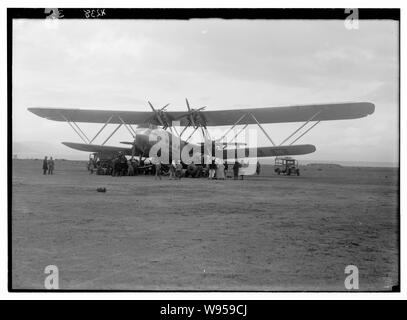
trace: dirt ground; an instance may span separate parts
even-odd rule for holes
[[[359,268],[359,289],[365,291],[391,290],[392,286],[398,284],[399,270],[399,204],[398,169],[303,166],[301,177],[277,176],[265,165],[259,177],[249,177],[243,181],[214,181],[186,178],[180,181],[155,181],[152,176],[119,177],[88,175],[84,162],[57,161],[54,176],[42,176],[40,160],[13,160],[12,185],[12,283],[13,289],[44,289],[44,270],[47,265],[56,265],[59,270],[59,289],[172,290],[251,290],[259,291],[300,290],[344,291],[345,267],[352,264]],[[96,193],[96,187],[107,187],[107,193]]]

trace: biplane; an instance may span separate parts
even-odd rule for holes
[[[178,153],[188,143],[196,131],[200,130],[206,141],[211,141],[213,156],[216,152],[218,158],[227,159],[232,148],[236,157],[242,154],[246,156],[254,154],[258,157],[271,157],[309,154],[316,151],[315,146],[310,144],[296,144],[302,137],[322,121],[358,119],[370,115],[375,111],[374,103],[365,102],[305,105],[281,107],[270,107],[227,110],[206,110],[206,107],[192,108],[186,98],[187,111],[168,111],[168,104],[159,109],[155,108],[152,103],[148,101],[151,111],[128,111],[42,108],[28,108],[29,111],[39,116],[50,120],[68,123],[84,143],[62,142],[66,146],[78,150],[96,154],[114,154],[121,153],[128,156],[149,157],[150,151],[158,140],[150,138],[158,128],[168,133],[167,142],[171,145],[175,138],[180,140]],[[270,142],[270,146],[251,146],[244,143],[237,143],[235,139],[250,125],[258,126]],[[277,144],[263,126],[263,124],[282,123],[288,123],[296,122],[300,123],[299,127],[281,142]],[[130,135],[131,141],[122,141],[123,147],[105,145],[121,127],[125,127]],[[77,123],[98,123],[102,125],[93,137],[89,137]],[[230,126],[221,138],[212,139],[207,128],[217,126]],[[95,143],[95,141],[108,126],[114,126],[113,130],[102,143]],[[198,145],[192,144],[201,155],[205,152],[204,143]],[[167,158],[170,163],[174,156],[174,151],[171,147],[167,150],[169,154]],[[233,130],[238,131],[232,139],[225,141],[225,137]],[[192,132],[186,139],[182,137],[188,128],[193,128]]]

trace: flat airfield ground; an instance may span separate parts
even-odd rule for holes
[[[346,265],[356,265],[359,270],[359,290],[390,291],[392,286],[398,284],[399,272],[399,202],[398,169],[315,166],[304,166],[300,177],[275,176],[271,166],[263,166],[262,175],[249,177],[242,181],[215,181],[185,178],[180,181],[156,180],[151,176],[119,177],[88,175],[83,161],[57,161],[54,176],[42,175],[42,160],[12,160],[12,288],[17,289],[44,289],[45,269],[46,265],[56,265],[59,270],[59,288],[67,290],[188,290],[257,291],[304,290],[343,291]],[[97,187],[107,187],[107,193],[96,192]]]

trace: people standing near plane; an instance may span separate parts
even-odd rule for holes
[[[175,180],[175,174],[176,168],[175,161],[173,160],[170,165],[169,168],[169,180],[172,180],[174,178]]]
[[[158,177],[161,181],[162,180],[161,171],[161,166],[162,168],[161,161],[158,160],[156,164],[155,165],[155,181]]]
[[[238,180],[239,170],[239,169],[241,165],[237,160],[236,160],[233,166],[234,180]]]
[[[139,175],[139,162],[138,160],[135,160],[133,161],[134,175],[138,176],[136,175]]]
[[[48,174],[53,175],[54,165],[55,165],[54,161],[52,157],[50,157],[50,159],[48,161]]]
[[[111,160],[112,171],[111,175],[114,177],[116,176],[118,168],[118,159],[119,158],[115,157]],[[98,167],[99,169],[99,166]]]
[[[179,159],[177,164],[176,167],[175,175],[177,179],[181,180],[182,175],[182,171],[183,167],[180,160]]]
[[[216,172],[216,178],[219,180],[224,180],[225,178],[225,168],[223,163],[221,161],[217,167]]]
[[[208,178],[211,179],[213,179],[215,176],[215,174],[217,166],[215,160],[216,159],[212,159],[212,161],[209,165],[209,174]]]
[[[48,167],[48,163],[47,156],[44,157],[46,158],[44,158],[42,167],[43,171],[43,175],[46,175],[47,173]]]
[[[204,176],[203,168],[202,165],[198,165],[197,167],[196,165],[196,171],[194,175],[195,178],[198,178]]]
[[[228,176],[228,165],[227,161],[224,161],[224,165],[223,163],[224,167],[224,173],[226,179]]]
[[[196,177],[196,174],[197,170],[195,165],[193,161],[187,166],[187,169],[185,175],[186,176],[194,178]]]
[[[87,167],[89,172],[91,173],[89,174],[93,174],[93,173],[96,168],[95,169],[95,164],[94,160],[90,159],[89,159]]]
[[[131,160],[129,160],[128,163],[128,170],[127,175],[130,176],[134,176],[134,169],[133,164]]]
[[[256,168],[256,174],[259,175],[260,174],[261,166],[259,161],[257,161]]]
[[[241,180],[243,180],[244,172],[244,165],[245,167],[243,160],[242,160],[239,167],[239,173],[238,173],[241,178]]]
[[[128,172],[128,166],[127,159],[123,153],[121,153],[120,160],[120,176],[125,176]]]

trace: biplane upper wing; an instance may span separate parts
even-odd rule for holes
[[[236,123],[237,119],[246,115],[247,116],[240,123],[256,124],[256,120],[260,123],[274,123],[301,122],[310,120],[317,121],[352,119],[361,118],[373,113],[375,108],[374,104],[370,103],[343,103],[339,104],[307,105],[299,106],[277,107],[260,108],[216,111],[206,111],[203,113],[208,125],[232,125]],[[254,118],[250,116],[252,114]]]
[[[319,121],[349,119],[354,119],[364,117],[374,112],[375,108],[374,104],[367,102],[324,104],[278,107],[254,108],[227,110],[207,111],[199,111],[200,115],[207,126],[225,126],[234,124],[241,118],[241,123],[256,124],[256,120],[260,123],[270,123],[301,122],[310,120]],[[101,110],[71,109],[41,108],[28,108],[29,111],[41,117],[56,121],[67,121],[97,123],[111,123],[144,124],[148,122],[159,125],[152,115],[152,112],[146,111],[123,111]],[[182,127],[188,125],[189,120],[184,111],[168,111],[166,114],[170,120],[179,120]]]

